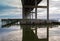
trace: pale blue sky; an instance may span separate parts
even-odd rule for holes
[[[21,18],[22,16],[22,7],[21,0],[0,0],[0,18]]]

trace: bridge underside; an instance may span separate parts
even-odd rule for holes
[[[31,6],[35,6],[35,0],[20,0],[22,1],[23,11],[23,18],[27,17],[34,8],[35,7],[33,7],[32,8],[27,6]],[[41,1],[43,0],[37,0],[37,6]]]

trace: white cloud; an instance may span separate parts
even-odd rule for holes
[[[0,4],[5,4],[11,6],[12,6],[15,7],[13,6],[18,7],[22,7],[22,5],[21,0],[0,0]]]
[[[13,17],[17,18],[21,18],[22,16],[22,5],[21,0],[0,0],[0,5],[7,5],[13,7],[17,7],[13,9],[2,9],[4,10],[0,12],[0,18],[15,18]],[[7,7],[6,6],[6,8],[7,8]]]
[[[60,0],[51,0],[54,1],[60,1]]]
[[[60,0],[49,0],[50,4],[50,18],[55,18],[55,16],[58,16],[57,19],[58,18],[60,17],[58,15],[60,14]],[[22,5],[21,0],[0,0],[0,4],[7,4],[7,5],[19,8],[22,8]],[[46,14],[46,10],[40,8],[39,10],[38,8],[38,18],[46,18],[47,12]],[[8,14],[10,15],[13,13],[15,13],[15,15],[19,15],[19,13],[22,13],[17,11],[22,11],[22,9],[19,10],[14,10],[12,11],[10,10],[11,14]],[[45,5],[46,6],[47,5],[46,1],[48,0],[44,0],[38,5]],[[7,12],[3,12],[3,13],[8,13],[9,11],[7,9]],[[2,13],[0,16],[3,15]],[[0,13],[1,13],[1,12],[0,11]],[[6,14],[6,15],[7,15],[7,14]]]
[[[39,3],[41,4],[38,4],[38,6],[47,6],[47,0],[41,0],[43,1]]]

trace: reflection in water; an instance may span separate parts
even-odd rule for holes
[[[47,41],[47,27],[46,29],[47,26],[39,25],[19,25],[15,26],[10,26],[12,27],[1,29],[0,27],[0,39],[2,41]],[[52,27],[49,29],[49,41],[59,41],[60,39],[60,27],[57,27],[57,25],[51,26],[51,25],[48,27]],[[5,31],[1,32],[3,29]],[[36,30],[37,30],[37,34],[36,35]],[[37,29],[36,28],[37,26]],[[6,37],[6,38],[5,39],[5,37]]]
[[[56,26],[52,28],[49,28],[49,41],[60,41],[60,25]]]
[[[37,25],[33,26],[34,25],[21,25],[21,27],[23,30],[23,36],[22,41],[47,41],[47,38],[43,38],[39,39],[37,35],[37,27],[36,29]],[[35,31],[35,32],[34,34],[33,27]]]

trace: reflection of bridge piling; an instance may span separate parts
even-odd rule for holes
[[[31,30],[31,25],[22,25],[23,31],[23,40],[21,41],[38,41],[38,37],[36,35],[36,33],[35,35],[32,29]]]
[[[45,25],[49,24],[47,23],[47,20],[36,20],[36,19],[32,19],[32,20],[31,19],[25,19],[24,21],[23,19],[2,19],[2,21],[6,21],[7,23],[5,26],[12,25],[17,22],[17,23],[20,22],[21,23],[21,22],[24,22],[25,23],[19,24],[22,27],[23,30],[23,40],[22,41],[27,41],[30,40],[30,41],[47,41],[47,38],[41,39],[38,38],[38,36],[37,36],[37,27],[38,27],[38,25],[42,28],[40,25],[44,26]],[[34,29],[35,30],[35,34],[31,28],[31,27],[35,26],[35,29]],[[51,21],[50,26],[51,24],[55,24],[57,22],[53,23],[53,21]],[[9,23],[8,21],[10,21]],[[31,22],[28,22],[31,21]],[[9,20],[7,21],[7,20]],[[15,20],[13,21],[13,20]],[[33,22],[34,22],[34,23]],[[36,23],[35,23],[36,22]],[[59,22],[58,22],[59,23]],[[33,24],[32,23],[33,23]],[[43,24],[44,23],[44,24]],[[8,24],[8,25],[7,24]],[[33,25],[34,24],[34,25]],[[33,26],[32,25],[33,25]],[[49,26],[48,27],[49,27]]]
[[[47,6],[38,6],[37,1],[38,0],[33,0],[36,2],[32,5],[32,4],[29,5],[28,3],[26,6],[26,3],[24,4],[25,1],[24,0],[22,1],[23,9],[23,19],[2,19],[3,23],[2,22],[3,26],[1,27],[9,26],[10,24],[10,26],[17,23],[17,25],[19,21],[21,23],[19,25],[23,26],[22,27],[23,29],[23,40],[21,41],[43,41],[41,40],[46,41],[44,40],[48,41],[49,37],[49,25],[47,24],[60,24],[57,20],[57,22],[55,21],[50,21],[49,18],[49,0],[47,0]],[[40,40],[42,39],[39,40],[37,36],[37,24],[40,25],[48,25],[47,30],[47,39],[43,40],[45,39]],[[47,8],[47,20],[43,20],[37,19],[37,8]],[[31,20],[31,18],[29,19],[28,20],[28,15],[31,13],[33,13],[31,14],[35,13],[35,19],[33,19],[33,15]],[[35,29],[35,33],[32,31],[31,26],[32,25],[36,25]],[[35,8],[35,12],[31,12],[33,9],[34,8]],[[42,2],[39,0],[38,1],[38,2]],[[26,25],[24,26],[21,25]],[[4,23],[5,21],[5,25]],[[26,0],[26,2],[27,2],[27,1]],[[29,4],[29,1],[28,2]],[[32,2],[32,1],[31,0],[31,2]]]
[[[21,25],[21,27],[23,30],[23,34],[22,41],[47,41],[47,39],[46,38],[40,39],[38,37],[36,34],[36,33],[33,32],[34,29],[31,29],[36,27],[36,24],[35,26],[31,25]]]

